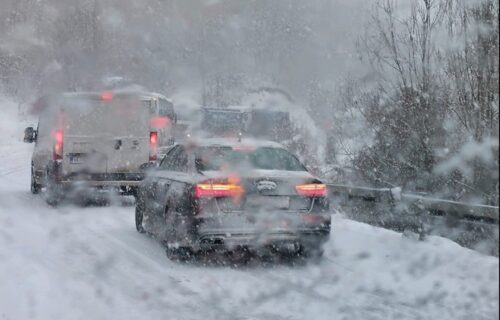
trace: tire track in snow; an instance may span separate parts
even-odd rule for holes
[[[24,165],[19,165],[21,166],[12,167],[2,171],[0,171],[0,177],[8,176],[9,175],[18,172],[22,170],[27,167]]]

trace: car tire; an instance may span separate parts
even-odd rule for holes
[[[307,246],[301,248],[300,255],[308,261],[315,263],[319,263],[321,260],[323,256],[324,252],[323,248],[320,246]]]
[[[188,247],[175,247],[167,245],[166,248],[166,254],[169,259],[173,261],[184,262],[191,261],[194,257],[194,252]]]
[[[136,198],[135,213],[135,223],[137,232],[141,233],[142,234],[146,232],[146,231],[143,226],[144,210],[144,203],[139,196]]]
[[[34,173],[33,166],[31,169],[31,179],[30,190],[32,194],[39,194],[42,188],[42,185],[37,183],[36,180],[35,174]]]

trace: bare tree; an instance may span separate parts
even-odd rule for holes
[[[445,59],[446,69],[446,74],[450,89],[451,110],[456,118],[464,141],[471,140],[480,145],[490,139],[498,141],[499,103],[499,46],[498,1],[485,0],[471,5],[467,2],[457,1],[449,17],[454,23],[449,24],[449,36],[460,45],[447,50]],[[494,188],[498,186],[498,149],[492,151],[496,156],[494,163],[487,163],[476,157],[473,162],[473,175],[466,180],[467,184],[475,191],[486,195],[493,203],[498,196]],[[497,174],[493,175],[492,171],[496,170]]]
[[[398,1],[386,0],[376,2],[368,32],[362,39],[360,47],[364,55],[368,57],[379,76],[378,84],[372,92],[374,99],[368,100],[363,112],[368,124],[375,133],[375,140],[373,145],[361,153],[356,164],[367,177],[377,182],[388,182],[414,188],[433,190],[439,188],[438,181],[432,178],[434,166],[436,162],[434,150],[444,145],[442,122],[446,114],[447,104],[440,92],[437,79],[438,71],[433,64],[436,51],[435,33],[442,20],[447,4],[445,0],[414,0],[409,3],[409,7],[403,7]]]

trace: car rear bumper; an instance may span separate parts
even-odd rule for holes
[[[199,246],[204,249],[222,248],[227,249],[231,249],[237,247],[243,247],[258,248],[273,245],[278,245],[287,243],[300,245],[307,244],[311,244],[315,246],[321,245],[329,239],[330,230],[322,229],[324,230],[279,230],[256,232],[252,230],[242,230],[233,233],[228,231],[224,232],[217,231],[205,232],[199,236],[198,241]]]
[[[303,215],[295,215],[293,219],[284,219],[282,214],[275,219],[264,221],[255,221],[249,222],[247,217],[216,218],[206,219],[199,223],[197,227],[196,237],[196,241],[200,248],[204,249],[215,248],[220,248],[229,249],[240,246],[255,248],[265,247],[270,245],[293,244],[315,246],[320,246],[329,239],[331,229],[330,222],[331,220],[330,215],[318,214],[307,214]],[[304,223],[303,216],[313,216],[318,218],[315,223]]]

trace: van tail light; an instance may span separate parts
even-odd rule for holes
[[[314,183],[312,184],[307,184],[297,185],[296,188],[297,193],[302,196],[307,197],[326,197],[327,193],[327,189],[325,184]]]
[[[62,160],[63,156],[63,149],[64,135],[62,130],[56,130],[54,134],[54,139],[53,156],[53,160]]]
[[[151,161],[155,161],[157,160],[158,144],[158,136],[157,132],[150,132],[150,151],[149,160]]]
[[[103,92],[100,97],[102,101],[109,101],[113,99],[113,92],[107,91],[108,92]]]
[[[219,183],[214,184],[210,183],[200,183],[196,185],[195,184],[194,193],[195,198],[220,197],[237,197],[241,196],[244,192],[244,190],[242,186],[235,184],[227,183],[229,184]]]

